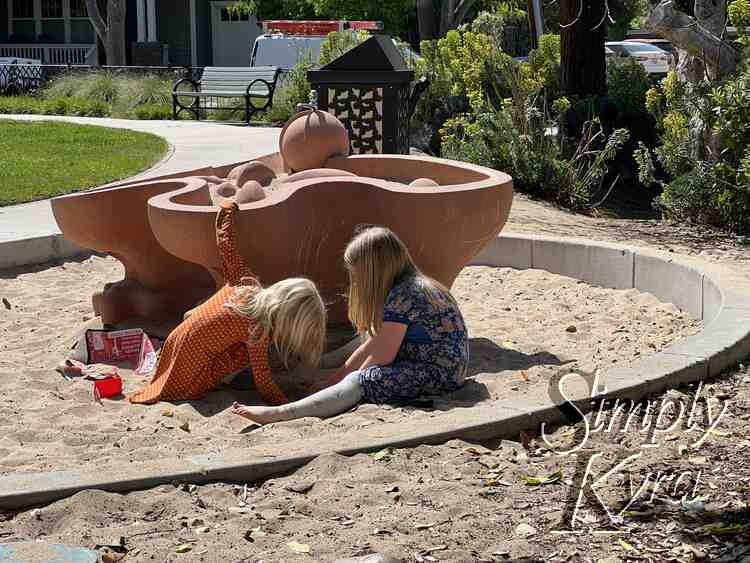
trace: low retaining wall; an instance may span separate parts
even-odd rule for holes
[[[82,248],[66,240],[61,234],[57,234],[0,243],[0,270],[5,269],[26,266],[32,266],[48,262],[73,258],[90,255],[91,251]]]
[[[642,358],[627,366],[613,367],[601,373],[598,383],[606,389],[604,396],[637,400],[672,387],[714,376],[750,355],[750,280],[726,267],[690,258],[638,248],[581,240],[506,234],[490,242],[472,264],[522,269],[535,268],[580,279],[593,285],[621,289],[633,288],[651,293],[662,301],[673,303],[691,315],[704,320],[704,330],[656,354]],[[182,457],[113,468],[12,475],[0,478],[0,509],[12,510],[50,503],[83,490],[93,488],[116,492],[125,492],[177,481],[200,483],[215,481],[255,481],[301,466],[320,454],[334,452],[345,455],[376,451],[388,446],[397,447],[442,443],[455,438],[474,440],[517,437],[520,431],[535,427],[542,422],[549,424],[565,423],[566,419],[559,407],[566,399],[551,397],[547,389],[536,389],[530,393],[485,405],[442,413],[426,428],[409,431],[397,424],[374,429],[370,427],[346,434],[284,444],[284,454],[266,449],[227,450],[220,455]],[[572,382],[566,389],[567,399],[575,402],[582,411],[590,411],[594,404],[588,385],[581,380]]]

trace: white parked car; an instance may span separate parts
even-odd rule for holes
[[[621,42],[606,42],[605,47],[615,52],[616,57],[630,57],[635,59],[649,74],[664,75],[669,72],[672,62],[672,56],[665,51],[651,44],[632,41],[623,41]]]

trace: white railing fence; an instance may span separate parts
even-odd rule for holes
[[[0,57],[15,57],[41,60],[42,64],[52,65],[57,64],[70,64],[75,65],[96,64],[97,50],[96,44],[9,44],[0,44]]]

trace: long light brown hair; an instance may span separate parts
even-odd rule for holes
[[[256,331],[248,336],[252,338],[270,337],[281,361],[287,369],[300,363],[312,367],[318,366],[324,348],[326,335],[326,316],[324,303],[314,283],[306,278],[290,278],[278,282],[266,288],[255,286],[237,288],[233,300],[227,305],[256,322]]]
[[[371,226],[364,229],[351,240],[344,253],[344,262],[349,274],[348,312],[350,320],[359,333],[373,335],[377,334],[382,328],[384,306],[389,293],[397,282],[411,276],[416,278],[421,289],[436,307],[443,308],[447,307],[446,298],[451,303],[455,303],[448,289],[419,270],[406,246],[395,233],[386,227]]]

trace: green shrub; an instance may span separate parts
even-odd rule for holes
[[[135,114],[136,119],[143,120],[168,120],[172,119],[172,109],[171,105],[155,104],[146,104],[135,109],[134,116]]]
[[[296,114],[296,104],[306,102],[309,100],[300,100],[293,90],[285,87],[276,90],[272,107],[262,115],[263,119],[270,123],[274,123],[285,122]]]
[[[47,99],[42,102],[41,109],[41,113],[45,115],[68,115],[70,107],[70,100],[74,98],[66,97],[57,97],[52,99]]]
[[[41,113],[41,103],[39,99],[31,96],[0,96],[0,114],[32,114]]]
[[[82,86],[75,95],[88,100],[97,100],[109,103],[115,101],[119,93],[119,80],[112,73],[106,72],[95,72],[88,76],[82,82]]]
[[[641,147],[637,155],[643,179],[652,181],[664,189],[656,205],[668,217],[678,220],[706,223],[742,234],[750,234],[750,122],[750,69],[745,69],[719,83],[682,84],[673,72],[659,87],[648,92],[647,96],[649,109],[658,121],[661,143],[653,152]],[[663,171],[662,177],[658,177],[654,157]]]
[[[650,79],[648,74],[640,63],[631,58],[619,58],[610,62],[607,67],[607,79],[608,97],[616,105],[619,112],[622,116],[631,117],[643,116],[646,112],[646,95],[651,87]]]
[[[224,107],[221,109],[206,112],[209,119],[217,121],[241,121],[245,119],[245,100],[242,98],[224,98],[219,101]]]
[[[592,207],[607,191],[604,181],[610,163],[628,140],[628,132],[623,129],[616,130],[607,138],[597,120],[584,123],[582,140],[575,146],[570,159],[563,159],[561,148],[556,139],[547,133],[551,118],[533,114],[539,110],[529,108],[529,120],[519,129],[511,111],[504,109],[472,115],[466,114],[449,120],[441,131],[443,138],[443,156],[486,166],[505,171],[512,175],[515,189],[535,196],[552,199],[565,206],[580,210]]]
[[[355,32],[345,31],[343,32],[330,32],[321,44],[320,49],[319,64],[321,67],[326,65],[367,39],[369,35],[365,32]]]
[[[94,72],[86,74],[67,74],[54,79],[41,95],[49,103],[46,111],[60,114],[65,103],[60,101],[64,99],[74,100],[72,110],[66,108],[66,112],[75,115],[84,115],[97,116],[110,115],[127,118],[134,117],[136,109],[146,105],[170,105],[173,79],[151,74],[143,76],[117,75],[107,72]]]
[[[69,101],[69,115],[83,116],[88,117],[106,117],[110,115],[111,110],[111,106],[103,100],[95,99],[93,100],[81,98],[71,98]]]
[[[532,75],[542,80],[544,89],[548,102],[551,103],[561,96],[561,70],[560,47],[560,36],[555,34],[545,34],[540,37],[538,47],[529,53],[529,63]]]
[[[113,104],[113,116],[132,117],[137,109],[145,105],[171,105],[171,93],[174,80],[152,74],[141,76],[121,76],[117,78],[117,94]]]
[[[506,18],[496,10],[492,12],[486,11],[481,11],[471,24],[471,32],[478,33],[488,36],[497,48],[502,48],[506,22]]]
[[[42,92],[43,98],[51,99],[69,97],[79,95],[82,87],[82,83],[86,80],[89,75],[78,73],[67,73],[53,79]]]

